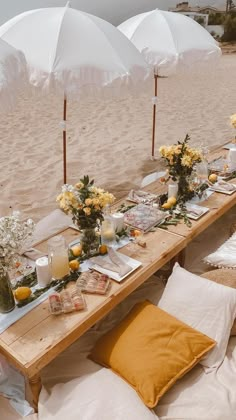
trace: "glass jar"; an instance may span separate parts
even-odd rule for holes
[[[96,228],[86,228],[81,231],[80,243],[82,247],[83,252],[86,258],[90,257],[97,253],[99,248],[100,243],[99,240],[99,236],[97,235]]]
[[[4,272],[6,271],[0,269],[0,313],[7,313],[11,311],[15,308],[15,302],[12,290],[9,276],[8,272]]]
[[[101,229],[101,243],[106,245],[108,246],[112,246],[115,244],[116,238],[115,229],[113,221],[110,219],[106,219],[102,222]]]
[[[59,235],[52,238],[48,241],[48,255],[49,265],[51,273],[51,277],[54,279],[60,279],[64,277],[70,273],[69,264],[68,249],[66,245],[64,237],[61,235]]]

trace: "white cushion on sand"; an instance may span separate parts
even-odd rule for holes
[[[161,171],[163,172],[155,172],[146,176],[147,177],[144,177],[142,181],[140,186],[143,188],[144,187],[155,181],[160,178],[166,175],[166,171]]]
[[[193,274],[182,268],[176,263],[172,273],[168,280],[166,287],[158,304],[159,307],[199,331],[214,339],[217,343],[216,347],[205,356],[200,362],[203,366],[209,370],[218,367],[222,362],[224,358],[231,330],[236,314],[236,290]]]
[[[40,397],[39,416],[39,420],[63,420],[67,419],[72,420],[142,420],[157,420],[158,418],[156,414],[145,406],[132,387],[110,370],[104,368],[94,373],[75,379],[65,384],[61,384],[55,385],[51,393],[47,393],[44,387]]]

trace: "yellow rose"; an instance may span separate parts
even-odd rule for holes
[[[83,210],[84,212],[88,217],[91,213],[91,209],[88,207],[84,207]]]
[[[232,114],[230,118],[231,124],[235,129],[236,127],[236,114],[233,114],[233,116]]]
[[[80,189],[84,187],[84,184],[81,182],[79,182],[75,184],[75,187],[78,189]]]
[[[92,199],[88,198],[85,200],[85,202],[86,206],[90,206],[93,202]]]

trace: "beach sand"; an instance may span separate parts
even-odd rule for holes
[[[160,161],[151,161],[152,104],[153,85],[148,91],[134,98],[130,97],[114,100],[74,103],[68,102],[68,141],[67,145],[68,155],[68,183],[74,183],[86,173],[95,178],[96,184],[107,188],[119,198],[133,187],[139,186],[144,176],[162,168]],[[63,104],[57,97],[27,97],[22,95],[14,112],[3,116],[0,122],[1,152],[0,156],[1,168],[0,185],[1,189],[0,216],[9,213],[12,208],[21,210],[25,216],[30,216],[36,221],[57,207],[55,200],[63,181],[62,152],[62,132],[59,126],[61,119]],[[236,54],[225,54],[215,68],[198,70],[194,69],[182,75],[158,79],[158,96],[156,138],[156,155],[161,144],[171,144],[183,139],[187,132],[191,137],[193,146],[203,142],[211,149],[227,142],[236,134],[229,122],[230,115],[236,112]],[[0,403],[5,418],[18,420],[20,416],[11,409],[7,401],[1,398]]]
[[[161,168],[160,161],[151,161],[152,106],[153,86],[151,83],[146,92],[133,97],[128,96],[122,99],[85,101],[76,103],[68,101],[67,146],[68,158],[68,183],[74,183],[86,173],[95,179],[96,184],[107,188],[118,197],[129,191],[133,186],[138,186],[145,175]],[[0,123],[1,151],[0,157],[1,167],[0,186],[1,190],[0,215],[7,214],[9,207],[22,210],[24,215],[30,216],[36,221],[57,207],[55,200],[63,182],[62,149],[62,132],[60,126],[63,104],[59,98],[46,96],[42,97],[36,96],[32,97],[21,95],[14,112],[2,116]],[[156,155],[161,144],[171,144],[184,138],[187,132],[191,137],[192,145],[204,141],[211,148],[229,141],[235,133],[229,122],[229,116],[235,112],[236,85],[235,81],[236,67],[236,54],[222,56],[217,66],[209,68],[192,69],[184,74],[158,79],[158,98],[156,132]]]

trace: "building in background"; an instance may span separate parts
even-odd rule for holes
[[[226,8],[218,8],[211,6],[204,6],[200,7],[200,6],[191,7],[188,2],[182,2],[177,4],[175,8],[170,8],[169,11],[180,13],[185,15],[193,19],[200,24],[214,36],[221,37],[224,33],[224,27],[223,22],[225,18],[226,14]]]

